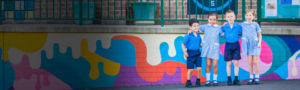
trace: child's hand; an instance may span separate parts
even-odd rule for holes
[[[184,55],[186,57],[188,57],[189,56],[187,52],[185,50]]]
[[[228,23],[226,22],[224,22],[223,25],[224,26]]]
[[[261,43],[259,43],[257,47],[260,48],[261,47]]]

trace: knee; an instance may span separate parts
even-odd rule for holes
[[[218,65],[217,64],[213,64],[213,68],[216,69],[218,68]]]
[[[251,61],[250,60],[248,64],[251,65],[254,63]]]
[[[256,60],[252,63],[256,65],[258,64],[258,60]]]
[[[208,68],[211,67],[211,64],[207,64],[206,68],[207,66]]]
[[[201,71],[201,68],[197,68],[197,71]]]

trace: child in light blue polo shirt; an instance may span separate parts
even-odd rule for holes
[[[248,55],[249,68],[250,78],[248,82],[249,85],[254,84],[258,84],[259,82],[259,65],[258,60],[261,50],[261,43],[262,39],[261,30],[258,24],[251,21],[254,19],[255,15],[255,14],[254,10],[247,10],[245,15],[246,21],[241,24],[243,28],[242,46],[242,54],[244,55]],[[255,68],[255,80],[253,77],[253,65]]]
[[[218,85],[217,77],[218,75],[218,62],[220,51],[220,47],[219,40],[220,36],[224,33],[221,30],[221,26],[217,25],[217,14],[214,12],[213,12],[208,15],[208,24],[200,25],[199,30],[199,32],[203,32],[204,33],[204,37],[202,42],[202,46],[201,57],[207,58],[206,59],[206,81],[205,85],[208,86],[212,85],[211,84],[210,80],[211,72],[211,66],[213,66],[213,85],[216,86]]]

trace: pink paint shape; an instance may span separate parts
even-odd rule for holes
[[[273,57],[271,48],[270,47],[265,41],[262,41],[262,47],[261,54],[259,60],[259,64],[260,74],[262,74],[268,71],[268,68],[269,70],[272,64],[272,57]],[[243,55],[242,53],[242,49],[241,50],[241,54],[240,67],[245,70],[249,72],[249,63],[247,55]],[[220,44],[220,48],[221,54],[223,54],[224,56],[225,45],[226,44],[222,44],[221,46]],[[241,45],[242,41],[240,38],[239,41],[241,48],[243,47]]]
[[[15,75],[14,88],[17,90],[53,90],[64,89],[69,90],[71,89],[70,86],[69,86],[60,80],[58,79],[52,74],[42,69],[34,69],[30,67],[29,58],[27,55],[24,55],[20,64],[12,64],[13,67],[15,71]]]
[[[270,46],[264,41],[262,41],[262,45],[260,58],[263,63],[267,64],[271,64],[273,59],[272,51]]]
[[[241,55],[242,57],[239,63],[240,63],[240,67],[245,70],[249,72],[249,65],[248,56],[246,55]],[[272,65],[272,63],[268,64],[262,62],[260,58],[259,61],[259,73],[262,74],[268,71]],[[254,73],[254,69],[255,69],[253,66],[253,71]]]

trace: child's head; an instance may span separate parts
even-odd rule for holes
[[[199,27],[199,22],[195,19],[190,19],[189,24],[190,31],[191,29],[193,32],[197,32]]]
[[[228,23],[232,23],[230,24],[234,23],[235,17],[235,15],[234,11],[230,10],[226,11],[226,21],[227,19]]]
[[[245,17],[248,22],[251,22],[255,17],[255,11],[250,9],[251,10],[247,10],[245,16]]]
[[[217,18],[218,20],[217,14],[214,12],[213,12],[209,14],[208,17],[208,23],[212,25],[216,24],[217,22]]]

